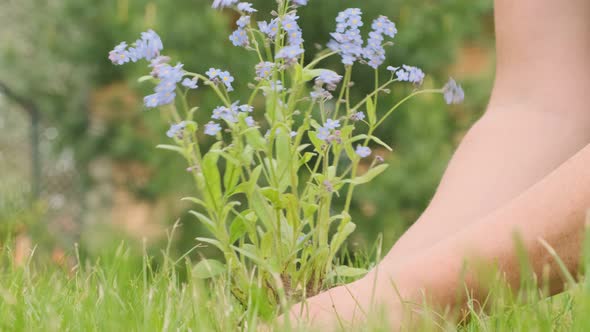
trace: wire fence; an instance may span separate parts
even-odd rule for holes
[[[60,147],[57,143],[59,139],[59,130],[43,121],[42,114],[33,104],[12,96],[4,90],[0,89],[0,203],[4,198],[21,196],[28,206],[42,206],[38,224],[58,238],[70,239],[77,236],[81,218],[84,193],[81,186],[81,177],[76,165],[73,150],[67,147]]]

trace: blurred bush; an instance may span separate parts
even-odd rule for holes
[[[251,54],[231,46],[228,37],[234,26],[235,16],[228,12],[219,13],[210,8],[211,0],[101,0],[64,0],[58,1],[20,0],[0,2],[0,80],[38,106],[45,120],[59,129],[60,146],[73,147],[78,168],[82,171],[86,191],[90,192],[100,185],[100,177],[93,175],[93,163],[105,158],[120,166],[121,174],[115,177],[117,185],[124,186],[139,200],[151,202],[166,201],[174,202],[191,190],[183,161],[155,151],[154,146],[165,139],[166,124],[156,111],[145,112],[141,102],[149,87],[139,85],[134,79],[146,73],[148,69],[141,65],[114,67],[107,59],[107,52],[118,42],[135,40],[141,31],[152,28],[161,35],[167,53],[193,71],[203,72],[210,67],[227,68],[236,78],[236,97],[246,96],[256,61]],[[421,98],[411,102],[382,127],[378,135],[395,148],[394,154],[383,154],[393,162],[390,170],[369,187],[360,187],[354,203],[358,229],[353,242],[372,241],[378,233],[384,232],[387,246],[417,217],[430,198],[454,146],[462,133],[480,113],[487,99],[492,67],[488,64],[492,47],[491,0],[365,0],[361,2],[352,0],[330,1],[312,0],[300,13],[309,57],[317,45],[325,45],[335,27],[334,18],[338,12],[348,7],[361,7],[364,13],[365,29],[377,15],[386,15],[397,23],[399,32],[395,46],[390,49],[387,64],[398,65],[405,63],[421,67],[428,74],[427,85],[440,86],[458,70],[465,81],[468,104],[450,110],[438,97]],[[205,88],[194,95],[194,103],[201,107],[199,117],[208,118],[215,103]],[[359,97],[372,89],[372,71],[368,67],[355,70],[355,84],[360,87]],[[190,218],[186,216],[179,251],[192,247],[198,230]],[[156,222],[172,223],[181,213],[182,207],[171,202]],[[469,71],[463,61],[471,61],[466,46],[479,51],[483,64]],[[274,5],[274,1],[254,1],[260,19],[268,19],[267,14]],[[392,100],[410,92],[407,87],[392,92]],[[336,58],[326,66],[339,70],[341,66]]]

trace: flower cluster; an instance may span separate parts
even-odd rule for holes
[[[388,66],[386,69],[392,72],[396,75],[398,81],[403,82],[408,82],[420,85],[422,83],[425,77],[424,72],[419,68],[413,66],[403,65],[402,64],[402,68],[398,67]]]
[[[239,13],[237,28],[229,37],[232,44],[256,53],[259,62],[255,68],[255,82],[248,84],[252,91],[245,105],[236,100],[228,92],[233,91],[234,77],[227,71],[212,67],[204,73],[186,72],[181,63],[173,65],[169,57],[161,55],[163,45],[158,35],[150,29],[129,47],[124,41],[109,52],[109,59],[116,65],[146,59],[152,75],[141,78],[155,83],[155,92],[144,98],[145,106],[152,107],[170,105],[161,109],[172,124],[166,132],[175,145],[160,145],[159,148],[180,153],[188,162],[199,196],[189,199],[201,206],[192,213],[211,232],[211,238],[197,238],[218,247],[223,253],[236,297],[243,305],[248,305],[253,277],[268,289],[266,309],[277,308],[280,289],[273,287],[275,272],[257,263],[273,256],[274,261],[267,265],[285,267],[280,277],[290,284],[284,289],[300,289],[309,294],[318,293],[325,284],[339,248],[355,226],[348,214],[355,186],[370,182],[387,168],[383,158],[371,150],[373,143],[391,151],[389,146],[374,135],[378,126],[410,97],[427,92],[441,93],[448,104],[460,103],[465,97],[462,88],[452,79],[441,89],[417,90],[399,103],[378,102],[381,92],[389,91],[396,82],[423,83],[426,74],[420,69],[412,66],[386,67],[392,74],[384,83],[375,71],[375,90],[359,100],[349,91],[353,86],[353,65],[358,62],[378,69],[385,61],[385,47],[397,33],[396,25],[383,15],[374,20],[366,44],[361,35],[362,11],[355,7],[338,13],[336,29],[328,45],[333,52],[325,52],[311,61],[301,61],[304,52],[302,31],[298,23],[297,8],[307,4],[308,0],[278,1],[279,5],[269,21],[254,22],[252,14],[256,12],[251,3],[237,0],[213,0],[213,7],[220,9],[231,7]],[[213,109],[209,119],[200,123],[199,109],[189,104],[186,93],[202,84],[219,98],[219,106]],[[344,75],[322,67],[321,62],[338,53],[344,65]],[[342,194],[346,190],[344,209],[335,216],[331,197]],[[203,150],[202,135],[197,135],[198,128],[216,140],[208,151]],[[340,85],[338,101],[325,103]],[[254,120],[254,103],[265,109]],[[316,253],[323,248],[330,248],[319,259]],[[331,228],[332,222],[339,222],[338,227]]]
[[[270,78],[272,74],[272,70],[273,70],[275,64],[272,62],[265,61],[267,62],[262,62],[257,65],[256,66],[256,76],[257,80],[266,79]]]
[[[228,91],[233,91],[233,87],[232,84],[234,81],[234,77],[227,71],[223,71],[219,69],[214,68],[210,68],[206,73],[210,80],[215,83],[219,83],[219,82],[223,83],[227,90]]]
[[[155,89],[154,93],[144,97],[144,103],[146,107],[152,108],[174,103],[176,95],[177,84],[182,81],[182,85],[189,89],[194,89],[198,88],[197,79],[184,78],[186,73],[183,69],[183,64],[179,63],[175,66],[170,66],[170,57],[159,55],[163,49],[163,45],[161,39],[153,30],[149,30],[141,34],[141,38],[134,42],[132,47],[128,47],[125,41],[116,46],[109,54],[109,58],[115,65],[121,65],[130,61],[135,62],[143,59],[150,61],[151,75],[159,81]]]
[[[294,5],[299,6],[303,6],[307,5],[308,1],[309,0],[294,0],[292,1]]]
[[[369,34],[369,38],[367,41],[367,45],[363,51],[363,55],[369,66],[376,69],[385,61],[385,50],[383,46],[384,40],[384,35],[394,39],[397,32],[397,30],[394,23],[384,16],[380,16],[372,22],[372,30]]]
[[[356,8],[350,8],[339,13],[336,19],[337,24],[336,31],[337,32],[331,33],[333,39],[328,43],[328,47],[335,52],[339,52],[342,58],[342,63],[346,65],[352,65],[363,53],[363,42],[359,28],[363,25],[362,18],[362,13],[360,9]]]
[[[230,107],[220,106],[214,109],[211,118],[217,120],[221,119],[226,121],[228,123],[238,123],[238,118],[239,112],[249,113],[253,112],[253,107],[249,105],[244,105],[238,106],[238,102],[234,103]],[[253,119],[249,116],[250,119],[245,122],[253,125]]]
[[[316,77],[315,82],[314,90],[309,94],[313,100],[317,100],[321,99],[328,100],[334,98],[330,92],[330,91],[334,91],[342,79],[342,76],[333,71],[329,70],[321,70],[319,75]]]
[[[186,127],[186,121],[183,121],[177,124],[172,124],[170,128],[167,132],[166,135],[170,138],[179,137],[177,138],[182,138],[182,133]]]
[[[179,82],[182,81],[184,74],[182,67],[184,66],[180,63],[173,67],[165,62],[154,66],[152,73],[156,78],[160,80],[155,89],[155,93],[147,96],[144,98],[144,102],[147,107],[156,107],[173,103],[176,97],[175,91]]]
[[[341,125],[339,120],[327,119],[323,126],[318,128],[316,135],[317,138],[325,142],[329,143],[336,142],[340,141],[340,136],[341,132],[338,129]]]
[[[287,36],[288,40],[288,45],[281,49],[276,55],[276,59],[284,59],[287,63],[294,62],[300,55],[304,53],[304,49],[302,47],[303,41],[301,28],[299,26],[297,22],[298,16],[294,14],[287,14],[281,21],[281,25]]]
[[[239,2],[237,1],[239,0],[214,0],[212,7],[217,9],[218,8],[223,8],[232,6]]]
[[[141,34],[141,38],[134,43],[132,47],[128,47],[127,42],[122,42],[113,49],[109,54],[109,58],[115,65],[121,65],[131,61],[136,62],[142,59],[145,59],[149,61],[159,56],[160,52],[163,48],[162,42],[159,36],[153,30],[149,30]]]
[[[331,34],[332,40],[328,43],[328,47],[332,50],[341,54],[343,64],[347,65],[351,65],[358,59],[364,59],[369,66],[376,69],[385,61],[384,36],[394,38],[397,33],[396,25],[386,17],[381,16],[374,20],[372,24],[372,30],[367,41],[367,45],[363,48],[363,40],[360,34],[359,28],[363,25],[361,9],[356,8],[351,8],[340,12],[336,19],[337,24],[336,31]]]
[[[253,8],[251,3],[243,2],[241,4],[240,2],[237,6],[238,11],[246,13],[252,13],[257,12],[257,10]]]
[[[247,47],[249,44],[248,34],[246,28],[250,23],[250,16],[242,16],[237,20],[236,25],[239,27],[228,37],[235,47],[236,46]]]

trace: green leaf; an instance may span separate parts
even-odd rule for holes
[[[185,150],[182,148],[178,146],[170,145],[157,145],[156,148],[159,149],[171,151],[177,152],[181,154],[183,156],[185,156]]]
[[[226,164],[226,167],[224,175],[224,187],[226,192],[232,192],[238,183],[240,178],[241,167],[239,165],[237,166],[232,162],[228,161]]]
[[[280,128],[279,132],[276,137],[276,144],[275,151],[276,149],[277,166],[276,173],[278,177],[279,181],[279,191],[284,192],[288,188],[290,181],[290,174],[289,169],[292,164],[291,159],[291,152],[290,135],[286,128]]]
[[[274,230],[276,227],[276,221],[274,213],[273,214],[274,210],[271,206],[258,188],[254,188],[249,194],[250,204],[251,208],[255,211],[259,219],[265,226],[269,230]]]
[[[373,98],[367,98],[366,106],[367,110],[368,120],[369,120],[369,124],[374,125],[376,122],[376,108],[372,99]]]
[[[255,248],[252,246],[246,246],[242,248],[236,246],[232,246],[233,249],[246,257],[250,258],[253,262],[257,264],[262,268],[268,270],[270,270],[270,266],[266,261],[261,258],[254,252]]]
[[[225,252],[226,248],[222,245],[220,241],[214,239],[201,237],[197,237],[196,240],[202,242],[210,244],[216,247],[223,252]]]
[[[206,204],[206,203],[199,199],[194,197],[184,197],[180,199],[182,200],[180,201],[186,201],[194,203],[206,208],[208,208]]]
[[[259,128],[250,128],[244,132],[246,139],[247,143],[252,147],[257,150],[262,150],[262,151],[266,149],[267,143],[266,141],[258,129]]]
[[[358,158],[358,156],[355,151],[355,150],[350,142],[345,142],[347,143],[343,143],[346,154],[350,160],[354,160]]]
[[[337,232],[333,235],[330,244],[330,261],[336,254],[344,242],[356,228],[356,226],[351,220],[350,216],[346,216],[348,217],[343,218],[340,224],[339,224]]]
[[[388,168],[389,164],[382,164],[368,170],[364,175],[363,173],[363,175],[350,180],[344,180],[343,182],[347,183],[351,183],[356,185],[368,183]]]
[[[193,210],[192,210],[188,213],[194,216],[201,222],[214,234],[216,233],[217,228],[214,222],[209,218],[203,214]]]
[[[388,145],[382,141],[382,140],[375,136],[371,136],[371,139],[380,145],[384,147],[391,152],[393,149]]]
[[[233,221],[231,224],[230,229],[230,243],[234,243],[235,242],[244,236],[248,229],[246,223],[246,221],[242,215],[238,215]]]
[[[298,169],[306,164],[315,156],[316,156],[316,153],[310,152],[306,152],[300,160],[299,160],[297,168],[299,168]]]
[[[313,80],[315,78],[321,74],[324,69],[304,69],[303,72],[303,81],[306,82]]]
[[[212,278],[216,276],[225,272],[227,267],[222,263],[216,260],[210,259],[204,259],[195,265],[192,270],[192,275],[200,279],[205,279]]]
[[[221,204],[222,197],[221,180],[219,171],[217,163],[219,158],[219,154],[212,151],[210,151],[204,156],[202,164],[202,171],[205,183],[206,183],[205,189],[205,193],[211,200],[215,205],[215,207],[219,208]]]
[[[368,273],[368,270],[360,268],[355,268],[347,266],[342,265],[335,267],[335,268],[333,272],[336,276],[343,277],[349,277],[353,278],[363,276],[367,273]]]
[[[155,77],[151,75],[146,75],[144,76],[140,76],[142,77],[138,78],[137,82],[141,83],[147,81],[151,80]]]

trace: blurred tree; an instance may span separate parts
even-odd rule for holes
[[[229,10],[221,14],[210,8],[211,0],[102,0],[68,0],[54,1],[32,0],[7,0],[0,3],[0,81],[37,105],[44,119],[58,128],[61,145],[74,147],[78,167],[87,175],[89,163],[105,157],[126,166],[129,171],[119,180],[143,200],[155,200],[171,195],[176,199],[191,190],[182,161],[154,150],[154,146],[165,139],[166,125],[156,111],[145,112],[140,101],[150,88],[141,85],[134,79],[148,72],[141,64],[115,68],[107,59],[108,53],[119,41],[134,41],[141,31],[152,28],[162,36],[166,53],[192,70],[202,72],[212,66],[230,70],[236,77],[236,97],[244,97],[256,60],[250,53],[234,48],[228,39],[236,18]],[[473,78],[468,90],[469,106],[449,113],[438,98],[423,98],[408,105],[382,127],[378,135],[396,148],[391,169],[369,188],[360,188],[355,202],[359,239],[366,233],[371,238],[391,225],[398,225],[400,230],[412,221],[429,200],[458,134],[478,115],[472,109],[481,110],[486,98],[488,72]],[[483,46],[490,46],[489,21],[492,0],[367,0],[360,2],[352,0],[330,1],[311,0],[300,12],[308,53],[327,42],[335,26],[334,18],[338,12],[348,7],[363,8],[366,30],[377,15],[386,15],[396,22],[399,30],[395,46],[390,49],[387,64],[397,65],[405,63],[422,67],[429,76],[426,84],[440,86],[447,80],[449,66],[455,63],[458,50],[468,41]],[[355,82],[360,89],[358,97],[372,89],[372,72],[368,67],[355,70]],[[216,103],[209,93],[202,89],[192,97],[201,106],[200,117],[207,118]],[[266,19],[274,1],[254,1],[254,6],[260,10],[255,19]],[[196,230],[186,229],[183,249],[192,246]],[[389,100],[402,96],[409,89],[400,87]],[[325,66],[339,70],[342,66],[334,59]],[[398,232],[386,231],[389,244]],[[161,217],[170,223],[178,213]],[[89,189],[93,186],[90,176],[84,177]]]

